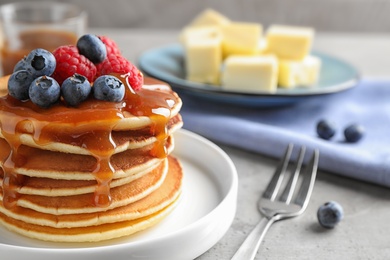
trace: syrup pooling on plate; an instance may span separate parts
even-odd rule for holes
[[[114,171],[109,159],[114,153],[116,145],[111,136],[113,128],[128,113],[139,117],[146,116],[152,120],[150,130],[156,140],[150,153],[153,157],[163,158],[167,156],[165,144],[168,137],[167,128],[167,123],[170,118],[170,112],[178,100],[171,90],[164,85],[145,78],[145,86],[136,92],[132,91],[131,87],[127,82],[126,75],[116,75],[122,80],[126,88],[126,93],[122,102],[99,101],[92,98],[84,102],[77,108],[68,107],[61,102],[47,109],[37,107],[30,101],[20,101],[13,98],[8,95],[0,98],[0,120],[2,135],[8,143],[13,148],[2,166],[4,172],[3,191],[3,199],[4,207],[12,208],[18,199],[17,189],[23,185],[23,177],[15,172],[15,168],[22,167],[24,162],[27,158],[22,158],[17,149],[21,144],[21,135],[26,133],[32,135],[35,142],[40,145],[56,142],[79,146],[87,149],[96,160],[96,165],[92,171],[97,182],[93,201],[96,206],[104,207],[110,205],[110,184]],[[32,126],[32,133],[28,130],[26,126]]]

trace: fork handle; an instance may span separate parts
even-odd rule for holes
[[[273,217],[270,219],[263,217],[253,229],[247,237],[243,243],[232,258],[231,260],[252,260],[254,259],[256,255],[260,245],[267,231],[274,221]]]

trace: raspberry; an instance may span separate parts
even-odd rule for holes
[[[97,76],[108,75],[112,73],[116,73],[125,74],[129,73],[129,77],[128,80],[130,85],[134,91],[138,90],[142,87],[143,83],[143,76],[136,66],[135,66],[129,61],[122,56],[112,54],[107,56],[107,58],[101,63],[96,66],[98,71],[97,72]]]
[[[69,77],[70,77],[77,73],[86,77],[88,81],[93,82],[97,70],[95,65],[83,55],[79,54],[77,47],[72,45],[68,45],[66,46],[62,46],[57,48],[53,53],[54,57],[55,55],[57,65],[52,77],[56,79],[59,84],[62,84],[63,81]]]
[[[105,44],[107,52],[107,56],[111,54],[121,55],[120,50],[116,43],[113,40],[106,36],[98,36],[103,43]]]

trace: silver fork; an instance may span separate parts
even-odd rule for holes
[[[291,143],[287,148],[284,155],[279,164],[272,178],[265,191],[258,202],[258,209],[264,216],[251,232],[231,260],[253,260],[258,250],[262,240],[269,227],[276,221],[297,216],[304,212],[308,204],[311,195],[315,180],[317,171],[319,156],[319,150],[314,150],[310,160],[305,168],[305,170],[301,177],[302,181],[299,181],[299,176],[301,171],[305,153],[305,147],[301,147],[298,158],[295,164],[295,169],[290,176],[288,181],[282,194],[278,197],[279,191],[282,185],[284,176],[289,164],[291,154],[294,146]],[[300,182],[300,188],[294,196],[294,191]]]

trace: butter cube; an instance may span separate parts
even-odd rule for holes
[[[209,36],[214,37],[214,34],[220,34],[220,26],[231,22],[227,17],[212,9],[206,9],[192,20],[181,32],[179,36],[180,41],[182,44],[184,39],[187,35],[200,36]]]
[[[220,13],[214,10],[209,8],[210,9],[206,9],[195,17],[189,25],[190,26],[194,27],[195,26],[217,26],[230,23],[230,20],[226,17]]]
[[[266,38],[262,38],[259,40],[259,44],[256,52],[256,55],[266,55],[267,53],[266,54],[267,48],[267,43],[265,39]]]
[[[224,69],[222,73],[222,80],[223,88],[229,90],[235,90],[245,92],[265,92],[274,93],[277,88],[278,66],[278,61],[276,57],[271,55],[257,56],[248,56],[234,55],[225,59],[224,65]]]
[[[301,60],[305,58],[310,52],[314,35],[314,29],[307,27],[289,26],[277,25],[272,25],[267,31],[266,37],[267,41],[267,52],[271,53],[275,55],[281,59],[286,59]]]
[[[190,38],[221,38],[221,32],[219,27],[215,26],[200,26],[198,27],[185,27],[182,31],[179,37],[180,42],[184,45],[187,44],[184,42]]]
[[[279,87],[288,88],[293,88],[299,86],[311,86],[315,85],[318,81],[321,67],[321,61],[318,57],[312,56],[306,56],[302,61],[284,60],[279,60],[279,70],[278,81]]]
[[[257,23],[236,22],[232,22],[221,26],[221,30],[223,39],[222,43],[223,53],[223,57],[227,57],[231,55],[253,55],[257,54],[259,49],[260,43],[260,39],[262,35],[263,30],[262,25]]]
[[[185,58],[186,78],[191,81],[202,83],[207,83],[212,84],[219,85],[220,81],[220,70],[222,61],[221,37],[189,37],[186,38],[184,47],[185,51]]]

